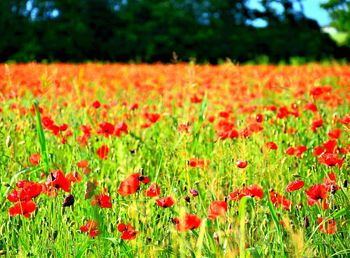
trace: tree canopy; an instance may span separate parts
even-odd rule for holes
[[[319,60],[323,58],[342,58],[349,54],[348,48],[339,48],[326,34],[322,33],[317,22],[306,18],[302,11],[302,1],[286,0],[282,1],[272,0],[261,0],[259,7],[252,7],[247,0],[86,0],[0,0],[0,61],[12,60],[21,61],[70,61],[77,62],[89,60],[119,61],[126,62],[131,60],[149,62],[170,62],[174,52],[183,62],[195,57],[197,61],[216,62],[220,59],[230,58],[235,61],[255,60],[261,56],[268,56],[270,61],[275,62],[297,56],[302,56],[309,60]],[[257,21],[267,26],[259,28],[252,25]]]

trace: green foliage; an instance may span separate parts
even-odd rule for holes
[[[348,0],[329,0],[321,6],[326,9],[330,14],[333,20],[331,25],[338,30],[338,31],[343,34],[339,34],[341,38],[337,38],[340,42],[338,43],[343,44],[347,44],[345,45],[350,46],[350,40],[348,36],[350,32],[350,1]]]
[[[4,0],[0,4],[0,32],[2,39],[0,43],[0,61],[12,60],[26,62],[34,60],[65,61],[79,62],[89,60],[153,62],[158,61],[169,62],[175,52],[180,61],[188,61],[195,57],[197,62],[208,62],[215,63],[221,58],[241,62],[251,60],[260,60],[260,56],[268,56],[270,62],[289,61],[290,57],[301,56],[308,60],[320,60],[324,58],[340,58],[349,56],[349,49],[337,47],[328,35],[323,34],[316,22],[305,17],[293,7],[292,1],[263,0],[259,10],[249,7],[247,0],[195,0],[191,1],[179,0],[156,1],[152,0],[32,0],[28,1]],[[342,28],[348,28],[348,12],[338,11],[335,22],[341,24]],[[256,19],[262,19],[267,22],[267,28],[255,28],[250,23]],[[280,14],[273,6],[279,3],[283,10]]]

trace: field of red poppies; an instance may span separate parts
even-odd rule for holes
[[[188,64],[154,65],[132,64],[93,64],[0,64],[0,169],[1,173],[0,254],[10,257],[265,257],[348,257],[350,253],[350,190],[348,186],[350,166],[350,66],[335,64],[311,64],[299,66],[248,65],[240,66],[227,63],[219,66]]]

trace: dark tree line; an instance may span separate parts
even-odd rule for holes
[[[349,55],[348,48],[339,48],[326,34],[322,33],[316,21],[305,18],[302,11],[302,1],[286,0],[262,0],[260,8],[253,8],[245,0],[87,0],[0,0],[0,61],[12,60],[21,61],[43,60],[54,61],[72,61],[76,62],[90,60],[120,61],[125,62],[132,60],[151,62],[159,61],[170,62],[174,51],[181,60],[188,61],[191,57],[201,61],[217,62],[219,58],[229,58],[236,61],[253,60],[262,55],[268,56],[271,62],[276,62],[296,56],[302,56],[309,60],[319,60],[323,58],[342,58]],[[259,18],[268,25],[263,28],[255,28],[251,22]]]

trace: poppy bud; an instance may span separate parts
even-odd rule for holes
[[[216,245],[219,245],[219,236],[217,232],[214,232],[213,237],[214,240]]]
[[[236,163],[237,167],[239,168],[243,168],[247,167],[248,163],[247,161],[238,160]]]
[[[190,192],[194,198],[195,197],[198,196],[199,192],[198,191],[194,189],[190,189]]]
[[[188,195],[184,197],[184,198],[186,202],[190,202],[190,197]]]
[[[304,219],[304,227],[307,228],[309,227],[309,220],[308,216],[305,216]]]
[[[74,196],[72,195],[68,195],[65,199],[62,206],[64,207],[68,207],[73,205],[74,203]]]

